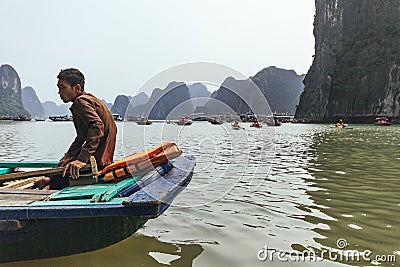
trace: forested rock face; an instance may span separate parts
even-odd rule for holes
[[[305,88],[301,96],[299,105],[296,111],[296,118],[306,118],[312,121],[331,121],[342,117],[352,122],[370,122],[374,117],[383,115],[394,118],[399,118],[400,103],[400,0],[316,0],[316,12],[314,24],[315,52],[313,63],[304,80]]]
[[[0,68],[0,116],[30,116],[30,114],[24,109],[22,101],[22,97],[21,82],[19,77],[17,73],[14,68],[9,65],[2,65]]]

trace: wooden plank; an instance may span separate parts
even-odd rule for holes
[[[49,190],[20,190],[16,190],[0,191],[0,206],[14,206],[27,205],[35,201],[39,201],[44,199],[48,197],[49,193],[50,194],[55,192],[45,192]]]
[[[52,168],[57,166],[58,164],[58,162],[54,161],[34,161],[36,162],[30,161],[17,161],[19,162],[13,161],[1,161],[0,164],[0,168],[19,168],[17,167],[24,168]]]
[[[29,184],[36,181],[37,180],[41,178],[42,177],[31,177],[33,178],[28,178],[18,181],[12,182],[6,186],[0,187],[0,190],[15,188],[20,188],[18,187],[25,186],[27,184]]]
[[[57,190],[30,190],[12,189],[4,189],[0,190],[0,195],[40,195],[47,196],[55,193],[59,191]]]
[[[64,167],[60,167],[56,168],[48,169],[23,172],[14,173],[4,174],[0,176],[0,183],[14,180],[27,178],[39,176],[45,176],[49,175],[60,174],[64,171]]]
[[[0,183],[4,183],[4,182],[33,177],[40,176],[47,176],[51,175],[62,174],[65,168],[63,167],[57,167],[55,168],[47,169],[23,172],[4,174],[0,175]],[[85,167],[80,170],[80,173],[90,171],[90,167]]]

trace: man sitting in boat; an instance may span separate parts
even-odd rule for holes
[[[79,177],[79,170],[88,163],[90,156],[94,155],[99,169],[100,169],[113,162],[113,158],[115,147],[117,130],[114,118],[109,110],[102,101],[91,94],[84,91],[85,77],[78,69],[70,68],[69,69],[61,70],[57,77],[58,79],[57,85],[60,97],[64,103],[72,102],[70,109],[73,116],[73,120],[77,135],[75,139],[62,159],[58,163],[58,167],[65,167],[62,177],[45,180],[41,184],[50,182],[50,189],[60,189],[68,186],[68,179],[64,178],[68,170],[71,177],[75,178]]]

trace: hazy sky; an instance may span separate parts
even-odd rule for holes
[[[314,0],[203,0],[199,1],[181,0],[124,1],[120,0],[71,0],[67,1],[47,0],[0,0],[1,35],[0,48],[0,64],[11,64],[17,71],[21,79],[23,87],[32,86],[36,91],[41,101],[50,100],[61,103],[57,94],[56,77],[60,69],[77,66],[86,76],[86,90],[112,103],[117,94],[134,95],[141,86],[154,76],[166,69],[181,64],[195,62],[209,62],[221,64],[234,69],[246,76],[252,76],[265,67],[272,66],[295,70],[299,74],[306,73],[311,64],[314,52],[313,19],[315,12]],[[160,84],[159,88],[164,88],[167,84]]]

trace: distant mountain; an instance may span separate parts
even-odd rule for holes
[[[265,68],[259,72],[253,77],[250,78],[262,91],[268,102],[272,111],[280,113],[283,112],[289,112],[294,113],[299,102],[300,96],[304,88],[303,82],[305,75],[299,75],[293,70],[289,70],[278,68],[273,66],[271,67]]]
[[[112,114],[118,114],[122,117],[124,118],[125,116],[126,111],[130,101],[128,97],[129,96],[122,95],[118,95],[115,100],[112,108],[111,111]]]
[[[106,101],[107,100],[101,99],[102,102],[106,105],[109,110],[111,110],[113,106],[113,104]]]
[[[289,112],[294,113],[299,100],[300,95],[304,87],[303,83],[304,75],[298,75],[292,70],[287,70],[274,67],[269,67],[259,71],[256,75],[245,80],[237,80],[232,77],[227,77],[218,90],[212,93],[211,97],[213,100],[208,102],[205,106],[212,113],[221,113],[228,112],[245,113],[250,111],[256,113],[263,113],[278,112],[276,113]],[[269,108],[265,104],[267,101]]]
[[[212,114],[235,113],[239,113],[241,114],[249,112],[260,113],[266,113],[269,109],[264,100],[264,106],[263,101],[264,97],[261,92],[258,88],[250,79],[244,80],[237,80],[233,77],[229,77],[224,80],[219,89],[212,93],[211,98],[206,105],[206,107]]]
[[[128,115],[132,117],[144,116],[153,119],[159,119],[174,118],[189,115],[193,113],[194,109],[192,104],[190,100],[190,96],[189,89],[185,83],[175,81],[168,84],[166,88],[162,90],[158,88],[154,89],[147,103],[140,105],[129,105],[127,112]]]
[[[42,119],[40,118],[45,118],[45,112],[43,107],[35,91],[32,87],[27,86],[22,89],[22,102],[25,109],[30,113],[32,118],[37,118]]]
[[[50,116],[58,116],[71,115],[71,113],[69,109],[70,105],[71,104],[62,104],[58,106],[57,104],[51,101],[47,101],[43,103],[42,102],[43,109],[44,107],[45,117],[47,118]]]
[[[209,92],[206,86],[200,83],[195,83],[193,84],[187,85],[189,89],[190,96],[192,100],[191,101],[194,107],[200,106],[204,106],[208,101],[211,95],[211,92]]]
[[[140,105],[147,103],[147,102],[149,99],[149,98],[146,93],[142,92],[132,98],[130,100],[131,105],[135,106]]]
[[[21,82],[19,77],[17,73],[13,67],[9,65],[2,65],[0,68],[0,115],[9,116],[31,116],[28,112],[24,107],[22,101],[22,97]]]

